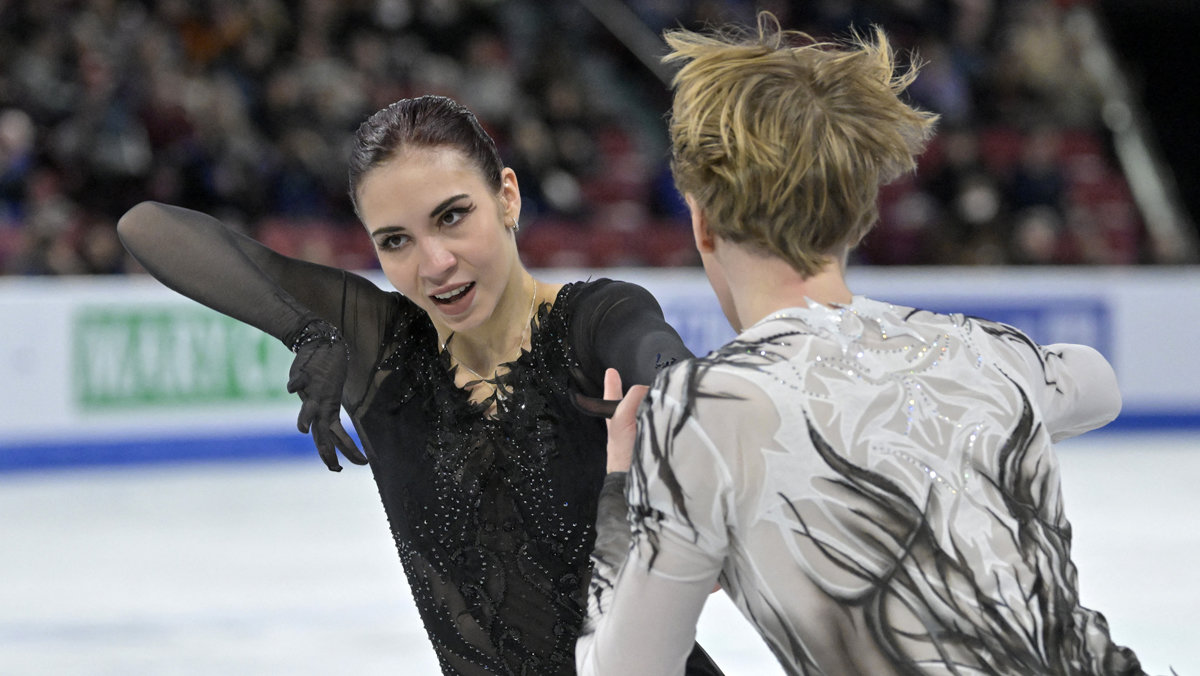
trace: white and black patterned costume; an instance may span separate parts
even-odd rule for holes
[[[1119,413],[1120,399],[1113,370],[1098,352],[1081,345],[1039,346],[1013,327],[959,315],[941,315],[856,297],[851,305],[832,308],[815,304],[769,315],[720,350],[662,372],[642,407],[628,493],[633,543],[621,539],[620,475],[611,475],[602,501],[589,622],[577,648],[582,673],[678,674],[693,641],[696,618],[718,580],[790,674],[1136,674],[1142,671],[1133,652],[1112,644],[1104,617],[1080,606],[1053,442],[1105,425]]]

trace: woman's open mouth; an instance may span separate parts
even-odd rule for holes
[[[458,287],[444,293],[429,296],[435,304],[442,305],[450,305],[461,299],[476,285],[473,281]]]

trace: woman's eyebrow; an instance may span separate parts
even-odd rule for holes
[[[401,226],[393,225],[391,226],[384,226],[370,232],[370,236],[373,238],[381,234],[391,234],[397,232],[402,232],[406,229]]]
[[[435,217],[452,203],[460,199],[468,197],[468,194],[459,194],[446,199],[437,205],[430,213],[430,219]]]

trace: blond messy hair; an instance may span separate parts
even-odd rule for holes
[[[820,271],[839,246],[855,246],[876,222],[878,187],[916,168],[916,158],[931,135],[936,115],[914,109],[898,97],[917,75],[917,64],[897,73],[894,55],[882,30],[875,28],[873,43],[856,34],[844,43],[819,42],[804,33],[782,30],[773,14],[760,13],[756,35],[732,31],[705,34],[674,29],[664,35],[671,50],[663,61],[685,63],[673,79],[675,94],[670,120],[672,168],[677,188],[697,201],[715,235],[781,257],[806,278]]]

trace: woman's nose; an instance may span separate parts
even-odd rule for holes
[[[420,273],[424,276],[434,278],[442,276],[453,268],[456,263],[456,257],[439,237],[428,237],[421,244]]]

